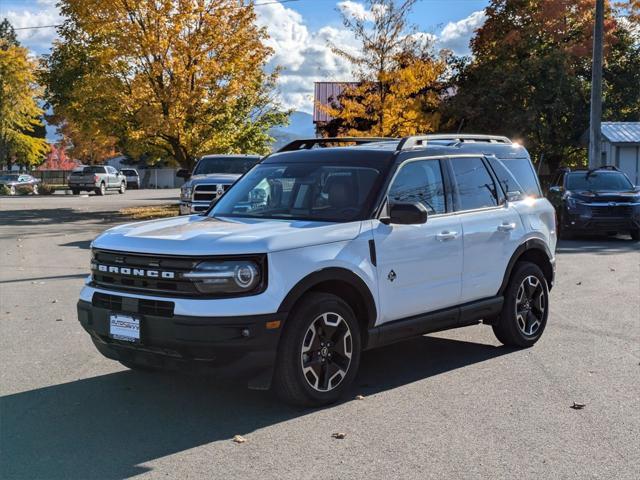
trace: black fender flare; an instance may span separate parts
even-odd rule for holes
[[[369,328],[375,323],[377,316],[377,307],[373,295],[364,280],[353,272],[345,268],[337,267],[329,267],[314,272],[306,276],[297,283],[288,293],[278,308],[278,312],[283,313],[289,313],[293,308],[297,301],[307,292],[322,283],[332,281],[341,281],[347,283],[354,288],[361,298],[365,309]]]
[[[527,240],[518,246],[509,261],[504,275],[503,280],[498,292],[498,295],[503,295],[507,287],[514,267],[517,262],[524,253],[531,250],[537,250],[542,252],[546,257],[551,267],[551,278],[549,282],[549,290],[552,287],[554,270],[553,267],[553,261],[554,257],[548,246],[543,240],[536,238]]]

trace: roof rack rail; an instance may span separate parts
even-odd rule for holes
[[[441,140],[450,140],[458,142],[456,143],[473,142],[499,143],[501,144],[512,144],[512,141],[508,138],[504,136],[491,135],[473,134],[428,134],[426,135],[421,135],[405,137],[400,141],[397,147],[398,151],[411,149],[418,147],[425,147],[428,141]]]
[[[392,141],[398,139],[383,137],[331,137],[327,138],[321,138],[301,139],[295,140],[285,145],[278,150],[278,152],[296,151],[297,150],[310,149],[317,145],[323,145],[333,143],[354,143],[358,145],[369,143],[384,141]]]
[[[431,140],[456,140],[459,142],[480,142],[495,143],[512,144],[512,141],[506,136],[477,134],[434,134],[426,136]]]

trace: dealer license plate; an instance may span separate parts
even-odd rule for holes
[[[139,319],[130,316],[118,314],[110,314],[110,336],[117,340],[132,342],[140,342],[140,323]]]

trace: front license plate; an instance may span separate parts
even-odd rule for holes
[[[140,341],[140,323],[139,319],[130,316],[118,314],[110,314],[110,335],[113,339],[137,343]]]

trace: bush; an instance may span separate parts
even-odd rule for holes
[[[9,188],[5,185],[0,185],[0,195],[10,195],[10,192]]]

